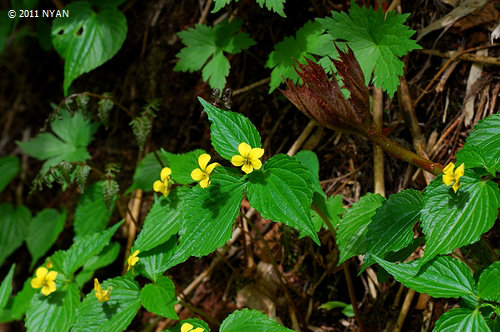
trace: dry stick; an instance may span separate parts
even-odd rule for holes
[[[314,120],[310,120],[302,132],[293,144],[292,146],[287,153],[290,156],[292,156],[296,154],[296,153],[300,148],[303,144],[304,142],[310,134],[313,129],[316,125],[316,123]]]
[[[415,290],[409,289],[404,301],[401,312],[396,323],[396,326],[394,327],[393,332],[399,332],[401,329],[404,323],[406,316],[411,305],[411,303],[415,294]]]
[[[248,91],[254,88],[258,87],[267,83],[270,81],[270,78],[265,78],[242,88],[235,90],[234,90],[232,95],[235,96]]]
[[[445,58],[449,58],[453,57],[456,59],[473,62],[492,65],[500,65],[500,58],[498,57],[482,56],[474,54],[464,54],[454,57],[454,52],[441,52],[437,50],[422,50],[419,52],[426,54]],[[489,46],[494,46],[493,44]]]
[[[384,167],[384,157],[382,148],[378,145],[374,145],[373,148],[374,177],[374,192],[380,194],[385,197],[385,190]],[[382,89],[374,86],[373,89],[373,122],[376,129],[380,132],[382,132],[383,112],[383,98]]]
[[[198,24],[203,24],[205,21],[208,14],[210,8],[212,4],[213,0],[207,0],[205,7],[202,13],[201,14],[200,18],[198,22]]]

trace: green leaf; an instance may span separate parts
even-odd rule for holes
[[[12,293],[12,282],[15,268],[16,264],[14,262],[9,270],[9,271],[3,280],[0,286],[0,312],[1,314],[4,308],[5,308],[10,297]]]
[[[310,178],[310,185],[313,190],[320,195],[326,198],[326,195],[323,190],[320,183],[319,178],[319,161],[317,156],[314,152],[307,150],[301,150],[293,157],[296,159],[305,167],[306,167],[309,172]]]
[[[211,122],[211,136],[212,144],[216,151],[225,159],[230,160],[234,155],[239,155],[238,148],[240,143],[245,142],[253,148],[261,148],[261,139],[257,130],[250,120],[241,114],[229,111],[226,111],[219,109],[213,105],[199,97],[197,98],[203,106],[208,115],[208,117]]]
[[[111,212],[113,203],[115,200],[116,196],[119,192],[119,187],[118,182],[113,179],[107,179],[101,182],[102,190],[102,196],[107,209]]]
[[[100,121],[105,127],[107,130],[109,126],[109,117],[110,113],[114,106],[114,104],[111,98],[112,97],[110,93],[104,93],[101,95],[108,98],[106,98],[100,99],[98,103],[98,117]]]
[[[244,331],[263,332],[272,331],[279,332],[294,331],[282,326],[278,323],[259,311],[255,310],[244,309],[242,310],[237,310],[230,314],[222,323],[220,327],[220,332],[237,332]]]
[[[109,243],[111,238],[116,231],[122,224],[124,222],[120,222],[102,232],[85,235],[79,238],[66,252],[64,259],[62,272],[69,276],[71,276],[78,268],[82,266],[90,259],[101,252],[105,246]]]
[[[248,196],[251,206],[257,209],[264,218],[272,220],[276,222],[282,222],[308,235],[319,245],[320,243],[313,224],[311,220],[310,209],[312,201],[313,191],[308,184],[310,177],[308,170],[299,162],[288,155],[279,154],[274,156],[265,163],[262,171],[255,171],[248,175]]]
[[[118,256],[120,252],[120,245],[116,242],[112,242],[105,247],[99,254],[91,258],[85,263],[81,272],[75,277],[75,281],[80,288],[84,286],[92,277],[97,269],[101,268],[110,264],[114,262]]]
[[[363,71],[366,85],[370,83],[373,70],[374,74],[373,82],[379,87],[385,89],[392,98],[399,85],[399,76],[403,75],[404,63],[398,58],[413,50],[422,48],[415,41],[410,38],[415,32],[403,24],[410,14],[401,14],[391,11],[386,13],[382,10],[376,11],[372,8],[360,7],[353,2],[349,13],[332,11],[332,17],[317,19],[334,39],[346,41],[352,49]]]
[[[483,167],[494,176],[496,171],[500,171],[500,114],[493,114],[483,119],[476,125],[467,138],[464,148],[457,153],[457,166],[464,162],[466,168]]]
[[[236,219],[239,213],[241,204],[243,198],[245,185],[242,179],[224,172],[223,167],[219,166],[212,174],[212,182],[210,186],[204,189],[198,186],[191,189],[190,193],[186,198],[187,203],[182,210],[182,228],[180,232],[180,243],[176,251],[176,255],[191,256],[201,257],[211,253],[216,249],[226,243],[231,237],[233,226]]]
[[[18,158],[14,156],[7,156],[0,159],[0,194],[4,190],[7,185],[18,173],[20,169],[20,164]]]
[[[27,247],[31,254],[32,258],[30,269],[35,265],[40,257],[43,257],[55,242],[62,231],[63,230],[66,218],[66,212],[64,206],[61,212],[54,209],[44,209],[34,217],[29,225],[26,240]]]
[[[498,209],[500,205],[500,192],[497,184],[491,181],[482,180],[479,176],[472,171],[466,169],[465,174],[461,179],[462,185],[456,194],[451,187],[447,187],[442,181],[442,176],[438,176],[427,188],[424,194],[424,204],[421,212],[422,218],[422,229],[426,237],[426,247],[424,256],[420,263],[423,264],[438,254],[447,254],[455,249],[478,241],[481,235],[486,232],[493,226],[498,214]]]
[[[54,166],[63,161],[71,162],[84,161],[90,158],[87,147],[93,139],[93,135],[96,131],[99,125],[98,123],[91,123],[91,118],[85,119],[81,111],[77,112],[72,116],[67,112],[62,111],[61,118],[56,118],[51,124],[51,128],[55,135],[48,133],[42,133],[28,141],[24,142],[16,141],[23,151],[34,158],[45,161],[40,172],[44,175],[52,165]]]
[[[178,232],[181,226],[180,218],[181,210],[181,206],[186,203],[186,197],[190,191],[185,187],[177,187],[166,197],[162,196],[158,198],[147,215],[141,232],[134,243],[133,249],[142,251],[151,249],[167,241],[170,237]]]
[[[101,286],[103,290],[112,287],[110,300],[101,304],[96,297],[95,290],[92,290],[84,299],[78,308],[78,315],[72,330],[76,332],[104,331],[108,332],[121,331],[125,330],[135,316],[140,307],[140,288],[137,282],[125,276],[121,277],[117,277],[104,281]]]
[[[284,12],[284,4],[287,0],[256,0],[260,7],[264,9],[264,4],[268,10],[276,12],[278,14],[283,17],[287,17],[286,16]]]
[[[82,165],[78,165],[76,169],[75,176],[76,174],[76,182],[82,194],[84,193],[88,175],[91,169],[89,166],[85,165],[81,166]]]
[[[85,1],[79,1],[67,5],[64,9],[69,11],[72,15],[68,18],[57,18],[53,21],[52,28],[52,41],[55,49],[65,61],[64,72],[64,95],[67,96],[69,87],[74,80],[82,74],[86,73],[98,67],[113,57],[121,47],[127,35],[127,24],[126,17],[116,8],[108,6],[100,8],[99,12],[95,12],[92,8],[90,3]]]
[[[173,266],[171,258],[174,253],[177,246],[177,236],[173,235],[167,241],[159,245],[152,249],[140,252],[140,262],[142,265],[143,269],[140,269],[139,272],[154,282],[158,277],[162,276],[165,271],[170,267]]]
[[[316,193],[313,197],[313,201],[317,206],[328,218],[332,225],[337,225],[340,219],[340,215],[342,215],[345,211],[344,207],[343,209],[342,195],[328,197],[327,201],[321,197],[318,199],[316,199]],[[317,212],[311,209],[311,219],[315,229],[316,233],[319,232],[324,225],[324,222]],[[306,235],[302,232],[301,233],[301,237]]]
[[[376,211],[382,204],[385,198],[378,194],[368,193],[365,196],[361,197],[359,201],[355,203],[347,211],[340,221],[337,230],[337,240],[340,252],[339,265],[350,257],[360,254],[365,254],[367,245],[366,240],[369,225]]]
[[[421,192],[412,189],[408,189],[389,196],[383,203],[372,218],[372,222],[368,226],[368,231],[366,235],[367,242],[367,251],[374,255],[383,258],[386,253],[404,248],[413,242],[414,238],[413,226],[420,220],[420,213],[423,203],[423,197]],[[373,259],[365,260],[364,269],[375,262]]]
[[[478,284],[478,291],[481,298],[493,301],[500,301],[500,278],[499,280],[500,272],[500,261],[496,261],[488,267],[481,273]]]
[[[32,278],[28,278],[25,282],[21,291],[16,294],[13,301],[11,309],[10,308],[12,319],[15,320],[20,320],[29,307],[33,297],[41,290],[36,289],[31,286],[31,282]]]
[[[69,283],[61,289],[58,289],[53,293],[48,296],[39,293],[33,297],[29,308],[26,313],[25,323],[28,331],[42,331],[67,332],[70,328],[77,317],[76,312],[80,299],[79,291],[77,287],[74,283]]]
[[[490,330],[485,321],[483,317],[477,309],[473,311],[469,309],[461,308],[454,308],[449,311],[443,314],[436,323],[433,332],[459,332],[482,331],[486,332]]]
[[[318,309],[332,310],[333,309],[340,308],[344,308],[348,305],[346,303],[339,301],[330,301],[325,303],[324,303],[319,306]]]
[[[20,206],[16,209],[9,203],[2,203],[0,206],[0,267],[6,258],[18,248],[21,246],[28,231],[29,224],[31,219],[31,211],[24,205]]]
[[[158,278],[154,284],[147,284],[141,291],[140,297],[142,305],[149,311],[167,318],[174,319],[179,319],[175,310],[174,305],[178,303],[174,283],[168,277],[164,276]]]
[[[78,236],[86,235],[98,232],[104,230],[109,222],[114,208],[114,204],[112,204],[112,208],[108,211],[104,202],[102,191],[102,182],[96,182],[89,187],[85,193],[81,196],[76,208],[75,214],[74,227],[75,234]]]
[[[407,287],[415,290],[420,293],[425,293],[433,297],[455,298],[471,294],[474,295],[474,280],[470,269],[462,262],[457,259],[446,256],[438,256],[421,267],[421,258],[409,263],[401,264],[391,263],[374,256],[375,260],[397,280],[402,283]]]
[[[176,55],[179,60],[174,68],[174,71],[187,71],[191,72],[199,70],[203,68],[203,80],[208,81],[212,89],[218,88],[220,91],[224,88],[230,67],[228,59],[224,56],[224,52],[235,54],[255,44],[255,41],[249,37],[248,33],[237,33],[241,26],[242,21],[235,19],[228,23],[227,18],[213,27],[200,24],[196,24],[194,28],[179,32],[178,35],[186,46]]]
[[[296,63],[306,63],[306,58],[312,59],[316,56],[327,57],[327,61],[323,62],[322,64],[328,72],[331,72],[332,64],[328,57],[338,58],[338,54],[333,43],[333,38],[330,34],[325,34],[325,30],[319,22],[310,21],[298,30],[295,37],[286,37],[280,42],[275,45],[274,50],[270,53],[265,67],[272,69],[269,94],[287,79],[289,79],[296,83],[302,83],[295,69]]]

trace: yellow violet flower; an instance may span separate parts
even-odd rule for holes
[[[128,261],[128,266],[127,271],[128,271],[134,266],[135,266],[138,261],[139,261],[139,257],[137,257],[140,251],[138,250],[136,250],[133,254],[129,256]]]
[[[184,323],[181,327],[181,332],[203,332],[204,330],[204,328],[199,327],[195,329],[192,328],[194,327],[193,325],[188,323]]]
[[[47,296],[52,293],[56,291],[56,287],[55,280],[57,276],[58,272],[54,271],[49,272],[47,268],[43,267],[39,267],[36,271],[36,278],[31,280],[31,286],[34,288],[42,288],[41,291],[43,294]]]
[[[161,180],[158,180],[154,182],[153,187],[154,191],[163,193],[165,197],[166,195],[167,197],[170,191],[172,170],[168,167],[164,167],[161,172],[160,177]]]
[[[221,165],[215,162],[208,165],[211,158],[209,154],[201,154],[198,159],[198,163],[200,167],[193,170],[191,174],[192,179],[196,181],[200,181],[200,188],[207,188],[211,183],[211,174],[216,167]]]
[[[109,289],[103,290],[97,278],[94,278],[94,284],[95,294],[99,302],[105,302],[109,300],[110,300],[111,291]]]
[[[259,159],[264,153],[264,149],[260,148],[251,148],[251,146],[245,142],[239,143],[238,150],[240,154],[233,156],[231,161],[234,166],[242,166],[242,170],[247,174],[251,173],[254,169],[258,170],[262,167],[262,163]]]
[[[443,170],[444,175],[443,176],[443,181],[445,185],[449,186],[453,184],[452,188],[456,194],[461,185],[460,179],[464,174],[464,169],[465,167],[463,162],[458,168],[457,166],[456,170],[454,170],[455,166],[454,163],[450,162]]]

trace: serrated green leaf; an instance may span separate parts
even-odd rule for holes
[[[351,208],[349,208],[344,216],[340,220],[337,230],[337,240],[340,252],[339,265],[352,256],[366,253],[366,236],[368,229],[368,227],[376,211],[382,204],[385,198],[378,194],[368,193],[365,196],[361,197],[359,201],[353,204]]]
[[[368,231],[366,235],[367,243],[367,251],[379,257],[384,258],[386,253],[404,248],[413,242],[414,238],[413,226],[420,220],[420,213],[423,203],[423,196],[421,192],[412,189],[408,189],[389,196],[383,203],[372,218],[372,222],[368,226]],[[372,259],[368,260],[365,258],[364,268],[376,262]]]
[[[98,115],[99,119],[106,129],[108,129],[109,123],[109,115],[114,105],[113,101],[110,99],[111,95],[110,93],[103,93],[102,95],[105,97],[110,97],[108,98],[104,98],[99,100],[98,105]]]
[[[12,306],[10,310],[12,319],[16,320],[20,320],[26,311],[29,307],[32,299],[35,294],[39,293],[39,289],[36,289],[31,286],[31,282],[32,278],[28,278],[24,283],[22,290],[16,294],[13,301]]]
[[[421,259],[416,260],[409,263],[401,264],[391,263],[375,256],[374,259],[397,280],[406,286],[421,293],[425,293],[433,297],[456,298],[470,294],[474,295],[474,280],[470,269],[462,262],[457,259],[446,256],[440,256],[436,257],[421,267]]]
[[[91,71],[104,63],[113,57],[121,47],[127,35],[127,23],[125,15],[115,7],[106,6],[102,8],[97,13],[93,10],[89,2],[79,1],[67,5],[64,9],[69,11],[72,15],[68,18],[57,18],[53,21],[52,28],[52,41],[55,49],[65,61],[64,72],[64,95],[67,96],[69,87],[74,80],[82,74]]]
[[[75,173],[76,179],[77,184],[82,194],[84,193],[88,175],[91,169],[89,166],[85,165],[81,166],[80,164],[77,168]]]
[[[340,219],[340,215],[341,215],[346,211],[343,207],[342,199],[342,195],[328,197],[326,200],[322,197],[317,197],[316,192],[313,196],[313,201],[320,210],[324,213],[331,223],[333,225],[337,225]],[[311,219],[314,226],[315,231],[319,232],[323,226],[326,227],[323,220],[316,211],[311,209]],[[301,233],[301,237],[306,235],[302,232]]]
[[[461,308],[454,308],[449,311],[443,314],[436,323],[433,332],[469,332],[474,331],[489,332],[490,330],[485,321],[483,317],[478,310],[473,310]]]
[[[294,331],[282,326],[278,323],[259,311],[255,310],[244,309],[242,310],[237,310],[230,314],[222,323],[220,327],[220,332],[238,332],[242,331],[265,332],[270,331],[281,332]]]
[[[116,332],[125,330],[135,316],[140,307],[140,287],[135,281],[125,276],[118,277],[104,281],[101,286],[103,290],[112,287],[110,300],[101,304],[96,297],[95,290],[92,290],[84,299],[78,308],[78,315],[75,323],[71,331],[80,332],[102,331],[111,332]]]
[[[318,308],[319,309],[331,310],[337,308],[345,308],[347,305],[348,304],[340,301],[330,301],[320,305]]]
[[[15,209],[10,203],[2,203],[0,206],[0,267],[6,258],[18,248],[21,246],[28,231],[29,224],[31,219],[31,211],[24,205],[20,206]]]
[[[18,158],[14,156],[8,156],[0,158],[0,194],[4,190],[7,185],[18,173],[20,169],[20,163]]]
[[[181,332],[181,328],[183,324],[187,323],[192,325],[194,329],[198,328],[202,328],[204,332],[210,332],[210,329],[207,323],[200,319],[196,318],[191,318],[183,320],[173,327],[166,330],[166,331],[171,332]]]
[[[23,151],[34,158],[45,161],[40,172],[44,175],[52,165],[54,166],[63,161],[70,162],[84,161],[90,158],[87,147],[93,139],[93,135],[99,126],[99,123],[92,123],[90,118],[85,119],[81,111],[75,112],[72,117],[68,112],[63,111],[60,118],[55,119],[51,124],[51,128],[55,135],[48,133],[42,133],[28,141],[24,142],[16,141]]]
[[[140,262],[142,265],[143,269],[139,269],[139,272],[151,280],[154,281],[164,273],[169,267],[173,266],[171,258],[176,250],[177,244],[177,236],[173,235],[165,242],[149,250],[143,251],[140,252]]]
[[[45,255],[57,239],[59,235],[63,230],[66,218],[66,212],[64,206],[61,212],[54,209],[44,209],[31,220],[26,237],[26,243],[32,257],[32,261],[30,265],[30,270],[36,264],[39,258]]]
[[[283,17],[287,17],[286,16],[284,12],[284,4],[287,0],[256,0],[260,7],[264,9],[264,5],[268,10],[276,12],[278,14]],[[215,13],[228,4],[233,0],[215,0],[215,6],[213,10],[212,9],[212,13]],[[236,3],[240,0],[235,0]]]
[[[326,198],[326,195],[323,190],[320,183],[319,178],[319,161],[317,156],[314,152],[307,150],[302,150],[297,153],[294,157],[296,159],[305,167],[306,167],[309,173],[310,177],[310,185],[313,190],[320,195]]]
[[[75,236],[82,236],[98,232],[104,230],[109,222],[114,208],[114,200],[110,210],[108,210],[104,201],[102,193],[102,182],[96,182],[89,187],[85,193],[81,196],[76,208],[75,215],[74,226]]]
[[[133,249],[143,251],[151,249],[167,241],[170,237],[178,232],[181,226],[180,216],[183,204],[186,204],[186,197],[190,191],[185,187],[177,187],[170,193],[168,197],[163,196],[157,199],[153,206],[147,215],[141,232],[134,243]]]
[[[142,305],[149,311],[167,318],[174,319],[179,319],[175,310],[174,305],[178,303],[174,284],[166,275],[158,278],[154,284],[146,284],[141,291],[140,297]]]
[[[115,196],[119,193],[119,187],[118,182],[112,179],[107,179],[101,182],[102,190],[102,196],[107,209],[111,211],[112,204],[115,200]]]
[[[488,267],[481,273],[478,284],[478,291],[481,298],[493,301],[500,301],[500,261],[496,261]]]
[[[313,191],[308,184],[310,176],[308,171],[300,162],[287,155],[279,154],[274,156],[265,163],[262,170],[252,172],[248,176],[248,196],[251,206],[257,209],[264,218],[272,220],[276,222],[282,222],[308,235],[319,245],[319,240],[311,220],[310,212],[310,208],[312,201]]]
[[[69,330],[76,318],[76,312],[80,299],[78,288],[74,283],[69,283],[62,288],[57,290],[48,296],[39,293],[34,296],[26,313],[25,323],[28,331],[43,331],[66,332]]]
[[[130,126],[132,127],[132,130],[138,144],[140,151],[143,151],[146,140],[152,126],[152,122],[150,118],[147,114],[143,112],[141,116],[137,117],[130,122]]]
[[[181,218],[182,222],[182,228],[180,232],[180,242],[175,254],[177,255],[201,257],[210,253],[227,242],[231,237],[233,226],[240,209],[241,203],[243,198],[245,185],[242,179],[224,172],[223,167],[219,166],[212,174],[212,182],[210,186],[204,189],[198,186],[191,189],[190,193],[186,198],[187,203],[182,210]]]
[[[221,90],[224,88],[229,71],[230,65],[228,59],[224,56],[224,52],[235,54],[255,44],[255,41],[249,37],[248,33],[237,33],[241,26],[242,21],[235,19],[230,22],[226,19],[212,27],[200,24],[196,24],[194,28],[179,32],[178,35],[186,46],[176,55],[179,60],[174,68],[174,71],[187,71],[191,72],[199,70],[203,68],[203,79],[209,82],[211,88]]]
[[[112,242],[105,247],[99,254],[91,258],[85,263],[81,272],[75,277],[75,281],[80,288],[84,286],[93,276],[95,271],[100,268],[108,265],[114,262],[118,256],[120,252],[120,245],[116,242]]]
[[[421,212],[423,232],[426,236],[426,248],[421,264],[431,259],[438,254],[447,254],[459,247],[478,241],[481,235],[486,232],[493,226],[498,214],[498,209],[500,205],[500,193],[497,183],[483,180],[471,170],[466,169],[465,174],[461,179],[462,185],[456,194],[451,187],[447,187],[442,181],[442,176],[438,176],[427,188],[424,194],[424,204]]]
[[[338,58],[338,54],[333,43],[333,38],[330,34],[325,34],[325,30],[319,22],[309,21],[296,32],[296,37],[286,37],[280,42],[275,45],[274,50],[270,53],[265,67],[272,69],[270,87],[269,93],[276,89],[285,79],[289,79],[296,83],[302,83],[295,69],[296,62],[302,63],[306,63],[306,58],[314,60],[314,56],[318,56],[322,57],[329,56],[334,58]],[[332,69],[332,64],[329,59],[321,64],[330,72]]]
[[[467,139],[464,148],[457,153],[457,165],[465,163],[466,168],[483,167],[494,176],[496,171],[500,171],[500,114],[493,114],[481,120],[474,128]]]
[[[332,17],[322,18],[317,19],[334,39],[346,41],[353,50],[365,76],[365,83],[369,85],[374,70],[373,82],[379,87],[383,88],[392,97],[399,85],[399,76],[403,74],[403,62],[398,58],[413,50],[422,48],[415,41],[410,38],[415,32],[403,24],[410,14],[401,14],[391,11],[386,13],[382,10],[376,11],[372,8],[360,7],[353,2],[349,13],[332,11]]]
[[[234,112],[221,110],[199,97],[198,99],[206,111],[211,122],[211,133],[212,145],[221,156],[229,161],[234,155],[239,155],[238,148],[240,143],[245,142],[253,148],[261,148],[261,138],[255,126],[251,123],[249,119],[242,115]]]
[[[118,228],[122,225],[123,221],[101,232],[85,235],[80,237],[66,252],[63,263],[62,272],[69,276],[71,276],[78,268],[82,266],[90,259],[101,252],[105,246],[109,243],[111,238]]]
[[[1,314],[4,308],[5,308],[10,297],[12,293],[12,279],[13,281],[14,270],[16,265],[14,262],[9,270],[9,271],[3,280],[0,286],[0,312]]]

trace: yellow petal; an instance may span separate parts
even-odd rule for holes
[[[46,296],[50,295],[51,291],[49,287],[47,286],[49,285],[47,285],[43,287],[41,291],[45,296]]]
[[[246,158],[247,158],[251,150],[251,146],[245,142],[241,142],[238,147],[238,152],[239,150],[240,155]]]
[[[56,271],[51,271],[46,275],[45,280],[46,280],[50,282],[50,281],[54,281],[56,279],[58,272]]]
[[[165,166],[162,170],[160,175],[161,181],[166,181],[164,180],[172,174],[172,170],[170,168],[166,167]]]
[[[256,159],[262,157],[264,153],[264,149],[260,148],[252,148],[250,152],[248,157],[250,158],[248,159]]]
[[[184,323],[181,327],[181,332],[189,332],[193,327],[194,326],[188,323]]]
[[[455,179],[453,175],[448,174],[444,174],[443,177],[443,181],[446,186],[448,186],[452,184],[453,183]]]
[[[215,163],[210,164],[206,169],[206,173],[209,174],[211,174],[215,168],[215,167],[220,166],[220,164],[215,162]]]
[[[204,329],[200,327],[197,328],[192,330],[190,331],[192,332],[204,332]]]
[[[205,171],[208,163],[209,162],[211,158],[210,155],[206,154],[201,154],[198,159],[199,167],[200,165],[201,170]]]
[[[135,250],[133,254],[131,255],[135,257],[138,256],[139,252],[140,254],[140,250]]]
[[[155,192],[163,192],[165,188],[165,186],[163,182],[159,180],[158,180],[154,182],[153,188]]]
[[[33,288],[41,288],[44,284],[44,280],[41,278],[36,278],[32,279],[30,283]]]
[[[206,173],[201,170],[200,168],[196,168],[191,172],[191,176],[193,180],[198,181],[205,179]]]
[[[443,170],[443,173],[446,174],[453,174],[453,170],[455,166],[454,163],[450,162]]]
[[[456,193],[461,186],[461,182],[459,180],[455,182],[452,187],[455,193]]]
[[[242,166],[242,170],[247,174],[251,173],[253,170],[253,166],[249,163],[248,162],[246,163]]]
[[[94,281],[94,289],[97,291],[101,291],[102,289],[100,283],[99,283],[97,278],[95,278]]]
[[[253,159],[252,158],[251,163],[254,169],[258,170],[259,169],[262,167],[262,162],[258,159]]]
[[[211,183],[211,179],[208,175],[206,178],[200,181],[200,187],[203,188],[207,188],[210,184]]]
[[[463,162],[455,171],[454,173],[455,177],[457,180],[464,175],[464,170],[465,166]]]
[[[36,271],[36,277],[42,279],[44,279],[48,272],[48,271],[49,270],[44,267],[39,267]]]
[[[231,162],[234,166],[242,166],[246,161],[246,159],[241,156],[237,155],[232,157]]]
[[[52,292],[56,291],[56,283],[53,281],[48,281],[47,283],[47,287],[48,287],[50,292]]]

